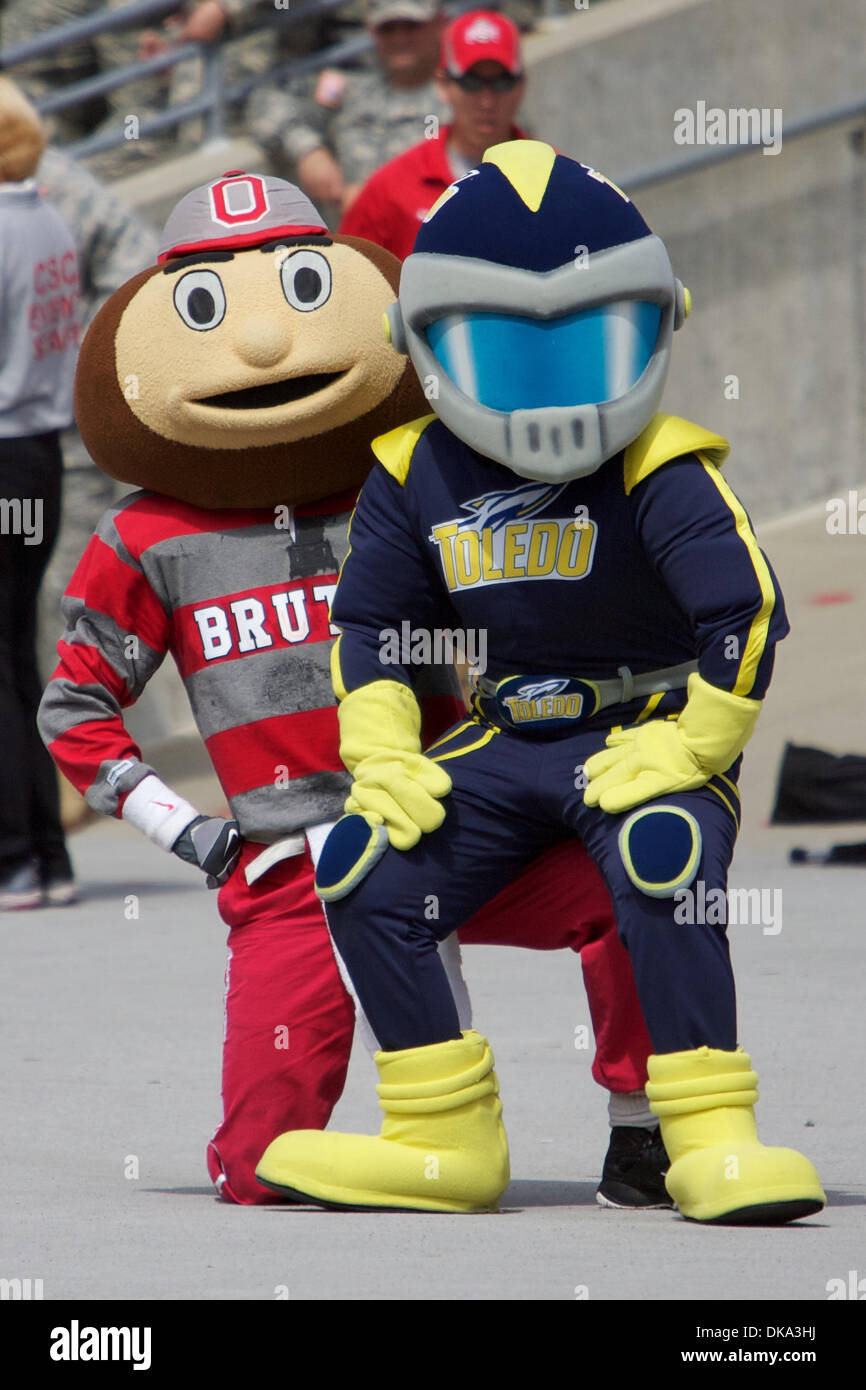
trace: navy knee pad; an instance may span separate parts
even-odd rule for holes
[[[361,813],[346,814],[335,824],[324,843],[317,865],[314,890],[323,902],[339,901],[353,890],[379,861],[389,845],[388,833],[383,824],[371,824]]]
[[[701,826],[690,813],[674,805],[652,805],[639,808],[627,818],[619,832],[618,845],[622,863],[631,882],[640,892],[655,898],[672,898],[678,890],[688,887],[695,877],[702,852]]]

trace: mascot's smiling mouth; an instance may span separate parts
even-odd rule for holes
[[[290,377],[280,381],[226,392],[198,399],[192,403],[231,409],[264,409],[287,404],[319,392],[347,373],[344,372],[318,373]]]

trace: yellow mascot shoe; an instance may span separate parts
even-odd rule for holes
[[[662,1138],[672,1164],[665,1179],[668,1192],[686,1219],[724,1224],[781,1224],[821,1211],[827,1201],[814,1166],[796,1150],[762,1146],[757,1137],[753,1108],[758,1097],[756,1076],[747,1054],[740,1049],[730,1052],[706,1048],[649,1057],[647,1094],[653,1112],[659,1116]]]
[[[305,1130],[285,1133],[271,1143],[257,1166],[256,1175],[260,1183],[293,1199],[306,1198],[324,1206],[402,1209],[448,1212],[495,1211],[509,1180],[509,1157],[492,1055],[487,1039],[469,1030],[459,1039],[415,1049],[375,1054],[381,1080],[377,1089],[385,1116],[380,1137]]]

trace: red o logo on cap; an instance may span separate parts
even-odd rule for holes
[[[268,198],[262,179],[254,175],[243,174],[238,177],[224,177],[209,187],[213,219],[217,222],[230,226],[255,222],[261,219],[269,210]]]

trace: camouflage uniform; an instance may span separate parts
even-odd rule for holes
[[[152,75],[135,79],[109,92],[106,98],[109,114],[93,133],[125,132],[127,117],[134,116],[140,121],[166,107],[171,74],[168,69]],[[170,154],[175,141],[175,130],[142,139],[126,137],[119,147],[88,158],[88,166],[100,179],[111,180],[135,173],[151,160]],[[94,39],[100,70],[105,73],[139,61],[139,44],[143,29],[141,25],[97,35]],[[131,0],[107,0],[100,7],[121,11]]]
[[[68,44],[58,51],[16,66],[9,73],[34,103],[61,87],[94,75],[98,70],[98,60],[93,38],[74,44]],[[104,7],[104,0],[8,0],[1,8],[0,46],[12,45],[87,16]],[[89,132],[93,123],[93,107],[76,105],[44,118],[46,134],[50,140],[71,141],[81,138]]]
[[[53,54],[13,68],[14,78],[34,101],[64,85],[137,62],[141,25],[98,35],[77,44],[65,46]],[[45,119],[46,134],[51,142],[70,143],[92,134],[123,129],[123,122],[128,115],[144,116],[164,107],[170,79],[166,72],[128,82],[110,92],[100,102],[75,105]],[[3,12],[2,41],[5,46],[105,9],[114,10],[124,9],[131,0],[34,0],[12,0]],[[151,137],[144,141],[128,140],[117,149],[92,157],[90,168],[102,178],[122,177],[156,154],[164,153],[172,146],[173,132],[165,136]]]
[[[227,19],[222,45],[223,80],[226,87],[266,73],[277,63],[287,62],[312,52],[332,41],[333,18],[330,14],[296,22],[288,9],[275,8],[273,0],[219,0]],[[180,104],[193,98],[201,91],[204,65],[201,57],[177,65],[172,71],[170,99],[172,104]],[[181,128],[183,143],[198,143],[202,137],[203,121],[184,122]],[[246,123],[235,107],[235,113],[229,112],[229,124],[242,129]],[[261,15],[276,15],[274,22],[250,30]]]
[[[154,263],[156,255],[156,233],[83,166],[62,151],[49,146],[43,154],[35,175],[41,193],[58,209],[72,232],[78,253],[85,326],[113,291],[144,267]],[[55,645],[63,626],[59,601],[101,514],[114,499],[115,483],[93,464],[76,429],[72,428],[61,434],[64,461],[63,506],[60,534],[40,590],[39,666],[47,677],[56,662]]]
[[[431,117],[444,124],[449,118],[449,107],[441,101],[433,81],[410,89],[390,85],[378,65],[339,74],[345,85],[337,105],[325,106],[315,93],[326,94],[328,72],[303,79],[288,90],[268,85],[252,95],[248,111],[251,132],[275,162],[288,160],[293,164],[323,144],[331,150],[340,166],[347,186],[365,181],[377,168],[426,136]]]
[[[262,14],[274,14],[273,0],[219,0],[227,18],[226,38],[221,41],[223,81],[226,86],[263,73],[277,62],[304,55],[325,43],[330,17],[314,18],[305,22],[274,23],[247,33],[243,31]],[[156,112],[191,99],[201,91],[204,63],[200,57],[182,63],[155,76],[128,83],[109,96],[112,114],[99,128],[99,133],[124,129],[124,121],[133,114],[141,122]],[[89,158],[90,167],[104,179],[116,179],[133,173],[153,160],[196,147],[204,137],[204,122],[199,118],[142,139],[126,137],[119,147]],[[136,60],[140,29],[109,34],[96,40],[102,68],[117,67]],[[110,8],[122,8],[129,0],[108,0]],[[185,8],[187,14],[196,7],[192,3]]]

